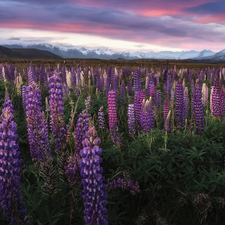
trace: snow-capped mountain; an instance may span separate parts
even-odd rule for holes
[[[212,55],[203,54],[202,58],[201,56],[197,58],[194,58],[194,60],[198,60],[213,61],[217,62],[220,61],[225,61],[225,49],[221,50],[220,52],[212,54]]]
[[[41,50],[46,50],[58,55],[64,58],[85,58],[108,59],[117,59],[119,58],[128,59],[174,59],[178,60],[189,59],[199,60],[200,59],[208,59],[208,57],[214,58],[214,56],[218,58],[223,58],[222,55],[223,55],[225,61],[225,54],[223,51],[216,53],[210,50],[204,50],[200,52],[194,50],[177,52],[167,51],[155,52],[151,51],[147,53],[139,52],[132,52],[134,53],[126,52],[117,52],[110,49],[109,48],[101,49],[100,48],[91,50],[83,47],[81,48],[73,48],[57,47],[50,44],[44,44],[22,45],[3,45],[4,47],[11,48],[35,48]]]

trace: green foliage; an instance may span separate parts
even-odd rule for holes
[[[107,182],[111,181],[116,178],[121,178],[124,171],[128,171],[134,182],[138,182],[141,191],[135,197],[127,190],[108,191],[107,195],[108,223],[114,225],[129,225],[136,224],[140,225],[159,224],[183,225],[198,224],[223,224],[225,219],[224,207],[225,203],[225,172],[223,162],[225,142],[225,121],[220,119],[214,119],[210,114],[205,112],[206,126],[203,135],[196,135],[186,127],[183,132],[174,130],[169,133],[163,132],[163,113],[162,108],[155,112],[158,117],[157,126],[148,133],[138,133],[134,138],[129,136],[127,110],[129,99],[125,96],[125,104],[121,106],[119,93],[117,101],[118,128],[122,144],[120,148],[113,145],[110,135],[108,124],[107,96],[103,93],[96,94],[95,86],[87,87],[82,87],[81,95],[76,96],[74,90],[70,89],[70,96],[64,100],[64,121],[66,126],[70,118],[71,114],[70,100],[78,105],[73,123],[75,127],[79,115],[85,108],[85,99],[91,95],[91,107],[88,112],[92,118],[101,142],[100,146],[103,150],[102,157],[103,174]],[[44,180],[39,171],[34,167],[30,156],[29,145],[27,137],[26,116],[22,104],[21,96],[16,95],[11,84],[0,81],[0,107],[4,101],[6,85],[8,89],[15,109],[14,114],[18,129],[19,140],[23,158],[23,162],[26,166],[26,171],[22,172],[21,184],[23,197],[26,207],[29,220],[33,225],[46,224],[59,225],[70,224],[84,224],[83,202],[80,196],[81,189],[78,185],[72,189],[68,183],[57,180],[59,191],[53,195],[47,195],[42,190]],[[98,110],[102,105],[105,118],[105,130],[98,130]],[[49,94],[45,87],[41,86],[43,109],[45,111],[45,99]],[[50,131],[50,140],[55,167],[57,158],[54,152],[54,140]],[[0,225],[8,224],[7,218],[0,216]],[[188,122],[192,116],[189,106]],[[163,81],[158,88],[163,89]],[[0,206],[0,214],[3,215],[2,209]],[[70,148],[74,148],[73,142]]]

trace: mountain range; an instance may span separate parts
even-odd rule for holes
[[[0,58],[25,58],[29,59],[33,58],[38,59],[61,59],[61,57],[49,51],[45,50],[41,50],[34,48],[9,48],[1,46],[0,47]]]
[[[108,48],[104,49],[98,49],[90,50],[83,47],[81,48],[71,48],[67,49],[59,47],[54,46],[50,44],[33,44],[31,45],[2,45],[5,47],[12,49],[36,49],[41,50],[48,51],[63,58],[84,58],[107,59],[116,59],[120,58],[129,60],[134,59],[167,59],[184,60],[188,59],[194,61],[208,61],[210,62],[225,61],[225,49],[217,53],[210,50],[196,51],[195,50],[185,51],[178,52],[166,51],[155,52],[151,51],[147,53],[139,52],[129,53],[131,52],[116,52]]]

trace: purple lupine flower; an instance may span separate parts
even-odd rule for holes
[[[171,91],[171,83],[172,85],[171,80],[171,75],[168,75],[167,77],[166,90],[166,94],[169,94]]]
[[[116,95],[115,91],[111,90],[113,91],[108,92],[108,107],[109,123],[109,127],[111,135],[111,137],[115,145],[121,145],[121,141],[118,134],[117,121],[116,103]]]
[[[74,87],[76,86],[76,76],[75,69],[73,66],[71,69],[71,86]]]
[[[220,117],[220,113],[221,109],[220,110],[221,105],[220,92],[220,88],[219,81],[218,77],[216,77],[213,90],[212,93],[212,115],[216,117]]]
[[[129,134],[132,138],[135,134],[135,119],[134,108],[134,104],[129,104],[128,107],[128,122]]]
[[[132,81],[129,81],[127,85],[127,92],[130,97],[132,94]]]
[[[49,142],[48,133],[47,121],[43,121],[43,116],[41,110],[42,110],[41,103],[41,96],[39,87],[34,83],[33,84],[33,85],[28,86],[27,89],[26,101],[27,129],[31,155],[31,156],[36,168],[40,165],[40,161],[44,161],[48,159],[51,159],[51,154]]]
[[[107,96],[108,96],[108,92],[111,90],[110,85],[112,88],[112,69],[110,66],[107,70],[107,75],[106,82],[105,91]]]
[[[134,96],[134,100],[135,116],[135,120],[138,127],[139,130],[141,127],[141,122],[140,120],[142,103],[140,93],[142,92],[140,91],[136,91]]]
[[[65,174],[68,178],[69,183],[71,186],[78,182],[79,180],[80,182],[80,176],[79,172],[80,174],[79,162],[81,158],[80,159],[80,155],[76,155],[78,154],[76,152],[73,156],[69,156],[67,160],[67,164],[64,169],[65,170]]]
[[[66,75],[66,71],[65,64],[63,64],[62,70],[60,74],[62,81],[63,84],[66,85],[67,85]]]
[[[195,88],[194,103],[194,108],[195,116],[196,130],[196,134],[201,134],[203,133],[205,124],[204,123],[204,114],[202,100],[202,92],[201,88],[200,83],[197,79],[196,82]]]
[[[87,133],[88,137],[83,140],[83,149],[81,150],[80,155],[82,158],[80,162],[80,166],[81,170],[80,174],[82,178],[83,189],[83,193],[82,197],[84,201],[84,207],[85,207],[84,211],[85,217],[84,215],[85,224],[89,225],[94,224],[108,225],[107,218],[107,211],[106,207],[107,203],[106,198],[107,194],[106,193],[106,186],[103,182],[105,179],[103,175],[103,169],[100,165],[102,161],[101,157],[102,149],[98,145],[100,144],[100,140],[97,136],[97,133],[94,126],[90,127]],[[109,94],[110,96],[110,91]]]
[[[19,150],[17,130],[17,126],[14,120],[14,117],[11,109],[5,101],[6,105],[2,110],[2,114],[0,117],[0,123],[1,121],[0,128],[0,197],[1,205],[3,209],[3,214],[7,217],[10,222],[10,225],[19,224],[29,224],[29,221],[27,220],[26,213],[25,205],[21,198],[22,196],[21,192],[20,179],[20,170],[21,162],[20,158],[21,154]]]
[[[86,134],[87,130],[88,132],[88,127],[89,119],[90,115],[86,113],[86,110],[83,110],[82,113],[79,114],[75,130],[75,135],[74,133],[75,141],[75,151],[78,156],[82,147],[82,141],[87,137]]]
[[[221,117],[223,118],[225,115],[225,88],[223,87],[222,86],[221,99]]]
[[[150,87],[150,91],[151,101],[154,106],[155,104],[155,86],[153,83]]]
[[[185,124],[184,115],[184,106],[183,89],[182,81],[183,80],[179,79],[176,86],[175,93],[176,97],[175,112],[175,117],[176,125],[177,129],[182,130]]]
[[[9,108],[11,113],[14,114],[14,110],[13,109],[14,107],[11,100],[10,101],[9,94],[7,89],[6,87],[5,96],[5,100],[3,104],[4,109],[5,108],[8,107]]]
[[[161,106],[161,90],[159,90],[157,91],[156,100],[156,105],[159,110]]]
[[[125,83],[126,82],[122,81],[120,89],[120,95],[121,101],[121,105],[124,105],[125,95]]]
[[[42,64],[40,68],[40,82],[41,84],[46,86],[47,88],[47,73],[46,75],[44,64]]]
[[[33,84],[34,80],[34,75],[32,63],[30,63],[30,65],[28,69],[28,86]]]
[[[27,90],[27,86],[22,86],[22,101],[24,109],[26,109],[26,98]]]
[[[140,69],[138,69],[134,70],[133,78],[134,80],[134,86],[133,84],[134,88],[134,92],[142,90],[141,89],[141,74]]]
[[[61,80],[57,74],[55,74],[49,78],[49,88],[50,88],[49,92],[50,116],[50,124],[51,130],[54,136],[55,142],[55,146],[56,152],[58,152],[63,149],[66,139],[66,132],[63,123],[63,109],[64,111],[63,105],[64,105],[62,101],[63,99],[63,94]]]
[[[154,129],[154,117],[153,106],[152,101],[150,96],[150,100],[144,101],[146,100],[143,100],[142,109],[141,124],[143,133],[144,132],[149,132],[153,127]]]
[[[105,127],[105,122],[104,117],[103,106],[101,106],[98,113],[98,125],[99,129],[104,129]]]
[[[172,87],[171,92],[171,96],[170,101],[172,105],[174,103],[175,95],[175,91]]]
[[[165,100],[164,105],[164,130],[169,131],[169,126],[167,126],[167,122],[166,124],[168,113],[169,115],[169,100],[168,96]]]
[[[101,77],[100,79],[99,90],[102,90],[103,92],[104,88],[104,77]]]
[[[118,75],[116,75],[114,76],[113,85],[113,89],[116,93],[116,97],[117,95],[118,81]]]
[[[131,191],[129,192],[133,195],[137,195],[136,194],[141,191],[140,190],[139,187],[138,182],[135,182],[135,183],[131,180],[127,180],[119,178],[113,180],[107,184],[107,189],[108,191],[113,190],[119,189],[126,190]]]
[[[88,113],[88,109],[92,108],[91,107],[91,96],[88,96],[86,100],[85,101],[86,110]]]
[[[188,111],[188,101],[189,103],[188,94],[188,87],[185,87],[184,94],[184,118],[187,119]]]

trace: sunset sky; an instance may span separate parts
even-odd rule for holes
[[[183,51],[194,50],[199,51],[207,49],[217,52],[225,48],[225,1],[195,0],[159,0],[155,1],[147,0],[47,0],[10,0],[4,1],[0,0],[0,44],[31,44],[48,43],[53,45],[71,48],[75,47],[98,48],[109,48],[115,51],[138,51],[142,52],[170,50],[171,51]]]

